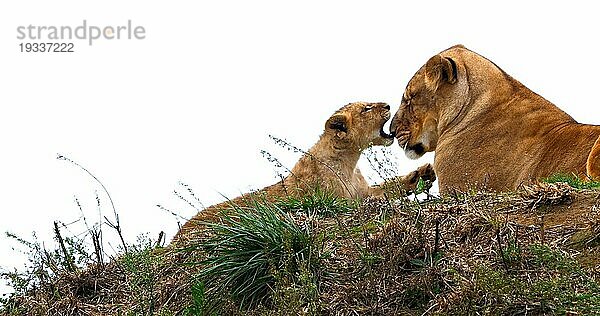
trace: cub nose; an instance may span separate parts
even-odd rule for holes
[[[386,104],[383,106],[384,109],[389,110],[391,109],[390,105]]]

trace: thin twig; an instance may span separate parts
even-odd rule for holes
[[[65,258],[67,270],[73,273],[76,269],[75,265],[71,256],[68,252],[65,245],[64,240],[61,234],[60,235],[60,230],[57,222],[55,220],[54,223],[54,230],[55,236],[59,244],[64,257]]]
[[[115,224],[109,225],[114,228],[118,233],[122,243],[124,250],[126,254],[128,253],[127,246],[122,235],[122,231],[120,223],[118,214],[112,198],[107,189],[101,181],[93,174],[87,169],[76,162],[65,156],[58,153],[57,160],[64,160],[78,167],[84,171],[94,179],[101,186],[103,190],[106,194],[111,204],[115,218]],[[105,215],[104,218],[108,220]]]
[[[164,239],[165,235],[164,231],[161,231],[159,234],[157,241],[155,243],[154,248],[156,248],[160,246],[164,243]]]
[[[496,236],[497,244],[499,249],[499,253],[501,257],[502,262],[506,272],[509,272],[508,263],[507,263],[505,258],[504,253],[501,242],[500,235],[500,230],[498,229],[496,229]]]

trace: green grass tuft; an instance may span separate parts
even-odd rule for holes
[[[585,179],[581,179],[573,174],[570,175],[566,174],[555,174],[551,176],[542,180],[543,182],[548,183],[566,183],[572,187],[578,189],[600,189],[600,182],[596,181],[590,181]]]
[[[314,214],[325,217],[330,217],[356,209],[359,201],[350,200],[339,196],[332,192],[317,186],[299,197],[291,196],[284,197],[275,202],[277,207],[285,211],[302,211],[310,215]]]
[[[544,245],[535,244],[528,247],[528,254],[523,263],[527,264],[533,272],[528,278],[521,277],[517,271],[507,271],[483,265],[476,268],[474,287],[471,292],[473,296],[468,298],[469,306],[456,306],[454,311],[478,311],[484,313],[512,314],[526,306],[532,314],[564,314],[568,312],[587,314],[600,312],[600,298],[599,285],[584,273],[577,262],[559,251]],[[485,297],[479,297],[477,293],[485,293]]]
[[[133,314],[154,314],[158,313],[157,302],[159,273],[159,269],[162,263],[162,258],[155,253],[153,243],[147,236],[139,235],[136,243],[128,245],[129,252],[119,259],[121,264],[124,268],[131,292],[134,293],[135,307],[131,312]]]
[[[185,310],[184,315],[189,316],[204,316],[215,315],[217,314],[212,314],[207,311],[207,307],[208,305],[206,299],[205,287],[203,282],[200,281],[193,284],[191,290],[192,301],[192,305]]]
[[[278,204],[256,201],[251,210],[234,209],[228,214],[224,214],[220,223],[207,223],[211,234],[208,241],[201,246],[208,256],[201,264],[204,268],[199,275],[199,279],[204,285],[207,304],[205,311],[209,313],[218,311],[226,305],[228,300],[236,303],[240,308],[245,309],[269,304],[277,279],[284,278],[295,281],[302,270],[305,279],[307,274],[314,278],[318,275],[320,255],[319,247],[311,235],[308,227],[300,227]]]

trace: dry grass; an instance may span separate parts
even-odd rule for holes
[[[502,195],[486,193],[457,196],[424,204],[408,204],[394,208],[397,212],[389,222],[370,234],[364,246],[374,260],[366,264],[350,249],[343,264],[338,278],[323,295],[328,314],[340,315],[359,314],[393,315],[448,314],[549,314],[576,311],[587,313],[600,313],[600,291],[598,284],[600,259],[584,255],[598,251],[598,225],[600,217],[597,207],[598,191],[576,191],[562,184],[542,184],[526,188],[519,194]],[[372,217],[380,212],[381,208],[368,203],[362,206]],[[586,236],[585,240],[573,241],[576,236]],[[540,260],[549,256],[552,260],[540,264]],[[576,259],[586,258],[580,265]],[[558,223],[558,218],[569,219]],[[578,248],[574,244],[587,246]]]
[[[276,279],[270,303],[245,311],[236,310],[235,303],[222,313],[265,315],[302,314],[349,315],[493,314],[530,315],[575,313],[582,314],[600,314],[600,260],[597,255],[600,248],[599,191],[577,190],[562,184],[539,184],[511,194],[472,193],[425,201],[367,199],[357,209],[330,217],[308,216],[303,212],[294,213],[300,226],[310,221],[311,233],[319,235],[327,254],[322,260],[323,276],[317,285],[302,282],[302,277],[291,279]],[[12,296],[1,315],[202,315],[201,309],[191,308],[196,297],[191,294],[192,286],[199,283],[193,278],[202,267],[188,263],[197,262],[203,254],[168,248],[161,249],[137,248],[130,246],[128,254],[103,265],[94,265],[72,272],[63,272],[31,288],[26,295]],[[311,302],[303,301],[308,296],[301,294],[309,290],[318,292]]]
[[[170,311],[183,310],[182,306],[189,306],[192,274],[198,270],[184,264],[192,260],[188,255],[166,249],[136,250],[129,254],[103,265],[95,264],[74,272],[63,272],[47,282],[38,282],[24,295],[13,296],[5,305],[5,309],[0,315],[155,315],[171,315]]]

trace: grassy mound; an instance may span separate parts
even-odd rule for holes
[[[3,274],[11,278],[18,291],[3,300],[1,315],[284,315],[292,314],[329,315],[368,314],[378,315],[517,314],[600,314],[600,230],[599,191],[578,189],[563,183],[543,183],[511,194],[471,193],[423,201],[409,200],[368,199],[359,203],[339,200],[325,194],[270,203],[259,201],[251,208],[233,209],[221,217],[221,221],[207,224],[207,230],[184,246],[161,248],[148,241],[129,245],[127,253],[106,263],[80,264],[71,248],[46,257],[42,248],[33,269],[24,273],[12,272]]]

